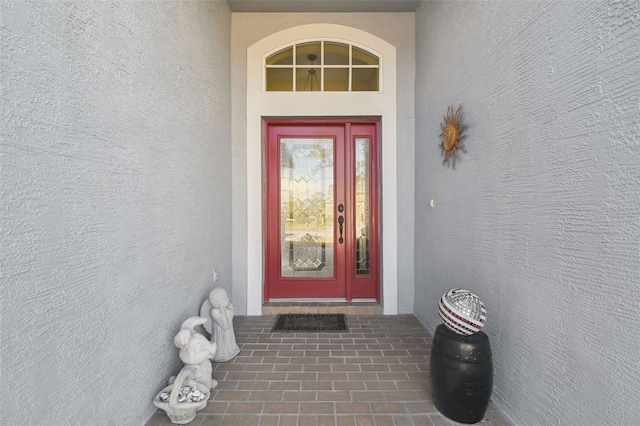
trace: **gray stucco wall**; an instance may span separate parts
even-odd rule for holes
[[[307,24],[326,23],[349,26],[372,34],[395,46],[397,57],[397,129],[398,193],[398,313],[411,313],[413,309],[413,254],[414,170],[405,164],[413,164],[414,144],[414,102],[415,58],[414,13],[385,14],[381,13],[344,14],[322,13],[234,13],[232,19],[232,55],[231,59],[233,104],[233,208],[234,216],[233,229],[234,237],[233,248],[234,304],[239,312],[246,313],[247,283],[247,216],[246,212],[247,182],[246,118],[247,80],[247,48],[263,38],[281,30]]]
[[[229,49],[231,15],[225,2],[166,2],[90,1],[42,2],[1,1],[1,170],[2,254],[0,258],[1,294],[1,424],[114,424],[144,424],[154,410],[151,399],[180,366],[173,338],[183,320],[199,311],[199,306],[212,287],[212,269],[220,269],[220,283],[231,289],[231,178]]]
[[[610,2],[424,2],[416,13],[417,36],[416,139],[416,314],[432,332],[440,322],[436,310],[438,298],[451,287],[469,288],[482,298],[488,310],[486,331],[492,342],[495,371],[494,400],[517,425],[626,425],[637,424],[640,395],[640,159],[640,4],[634,0]],[[441,119],[449,104],[463,103],[468,125],[467,152],[454,170],[442,166],[438,145]],[[433,197],[436,207],[428,208]]]

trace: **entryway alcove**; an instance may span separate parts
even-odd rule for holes
[[[320,300],[312,294],[298,295],[291,293],[285,297],[296,297],[291,303],[328,303],[332,309],[344,304],[340,309],[362,312],[383,310],[385,314],[397,314],[398,285],[397,278],[397,171],[396,50],[393,45],[367,32],[347,26],[331,24],[309,24],[283,30],[262,39],[247,49],[247,220],[248,224],[247,251],[247,297],[247,315],[257,315],[281,311],[287,307],[306,310],[300,306],[289,306],[280,294],[270,294],[269,268],[266,260],[265,239],[268,226],[263,213],[267,204],[264,191],[267,180],[263,155],[265,144],[264,128],[266,120],[282,119],[315,120],[320,118],[359,120],[365,118],[379,123],[380,161],[376,170],[380,175],[379,194],[381,201],[379,231],[384,244],[380,246],[379,260],[374,293],[359,296],[347,293],[318,296],[333,300]],[[377,77],[377,86],[369,83],[366,87],[378,90],[359,90],[352,77],[346,85],[346,90],[335,91],[324,77],[331,73],[345,70],[352,76],[366,71],[370,82],[373,71]],[[320,91],[292,90],[302,85],[304,75],[309,75],[310,65],[302,62],[312,53],[303,51],[315,43],[321,51],[312,54],[318,66]],[[289,90],[269,90],[266,78],[274,72],[294,76]],[[324,55],[325,49],[337,49],[335,45],[344,46],[347,52],[352,52],[347,64],[334,64]],[[280,52],[287,51],[292,45],[292,61],[267,60]],[[376,302],[373,307],[349,303],[359,298],[364,303]],[[366,54],[371,58],[361,64],[355,58]],[[295,57],[294,50],[299,48],[302,53]],[[302,63],[298,70],[296,59]],[[265,265],[267,269],[254,266]],[[342,203],[336,200],[335,207]]]

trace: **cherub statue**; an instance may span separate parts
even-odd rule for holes
[[[154,405],[166,411],[173,424],[185,424],[191,422],[196,416],[196,412],[205,407],[211,394],[211,390],[217,387],[218,383],[212,376],[212,368],[211,359],[215,355],[217,347],[215,343],[210,342],[205,336],[195,331],[195,327],[204,324],[208,319],[195,316],[184,321],[174,340],[175,345],[180,348],[179,357],[185,364],[178,375],[169,379],[169,386],[165,387],[154,399]]]
[[[204,301],[200,311],[201,316],[211,320],[204,323],[204,327],[211,335],[211,342],[217,345],[217,351],[213,359],[214,362],[226,362],[238,355],[240,349],[236,342],[233,326],[234,308],[225,289],[219,287],[213,289],[210,293],[208,299]]]
[[[177,377],[184,376],[185,379],[191,379],[203,385],[208,389],[212,389],[216,387],[218,383],[212,376],[212,369],[211,360],[215,355],[217,351],[217,347],[216,343],[211,342],[203,335],[195,331],[195,327],[206,323],[208,319],[200,317],[191,317],[184,321],[179,332],[174,339],[175,345],[180,348],[179,357],[185,364]]]

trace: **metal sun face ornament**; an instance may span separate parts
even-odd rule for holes
[[[483,303],[476,295],[465,289],[453,289],[443,294],[438,304],[439,314],[447,328],[458,334],[465,335],[470,335],[476,333],[485,325],[486,317],[486,311]]]
[[[446,163],[449,167],[449,161],[452,160],[452,166],[455,170],[456,161],[460,159],[457,151],[460,150],[465,153],[467,152],[465,147],[461,141],[468,136],[463,134],[464,132],[469,126],[463,123],[464,115],[462,112],[462,105],[460,104],[457,110],[454,111],[453,105],[448,107],[446,116],[443,116],[444,121],[441,125],[442,134],[440,134],[441,140],[440,146],[441,148],[441,154],[444,155],[443,165]]]

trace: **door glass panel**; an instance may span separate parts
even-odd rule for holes
[[[370,210],[370,176],[369,171],[370,143],[369,138],[356,138],[356,148],[355,164],[356,180],[355,203],[356,215],[355,219],[356,225],[356,275],[370,275],[370,253],[369,249],[370,229],[369,216]]]
[[[314,139],[283,138],[280,142],[280,213],[281,233],[280,237],[281,265],[281,277],[334,277],[334,249],[333,245],[334,225],[333,217],[334,207],[333,195],[334,179],[333,166],[334,162],[333,139]]]

